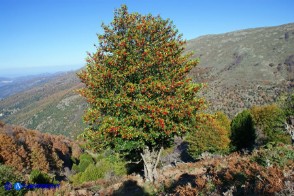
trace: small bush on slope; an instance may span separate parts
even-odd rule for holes
[[[251,113],[255,124],[257,135],[257,141],[256,141],[258,145],[264,145],[270,142],[281,142],[287,144],[291,144],[291,137],[285,132],[284,131],[284,122],[286,121],[286,117],[282,109],[280,109],[277,105],[273,104],[272,105],[260,106],[255,106],[250,109],[250,113]]]
[[[231,137],[230,137],[232,145],[232,148],[238,150],[246,149],[250,150],[252,149],[255,142],[256,135],[254,126],[254,122],[252,116],[248,110],[245,110],[240,113],[232,120],[231,127]]]
[[[226,125],[222,124],[223,122],[217,119],[218,115],[203,114],[199,114],[197,117],[197,121],[198,123],[197,127],[194,132],[189,133],[186,139],[186,140],[189,144],[188,152],[193,158],[197,159],[199,155],[203,152],[217,153],[221,153],[228,152],[229,148],[230,139],[229,138],[229,133],[230,131]]]
[[[85,153],[81,155],[80,155],[79,159],[79,163],[77,164],[73,164],[72,169],[73,170],[75,171],[73,172],[84,172],[89,165],[91,164],[95,164],[95,162],[92,156],[86,153]]]
[[[47,184],[52,183],[52,179],[50,178],[48,174],[44,173],[40,172],[42,171],[36,170],[32,170],[31,174],[30,175],[30,183],[35,184]]]
[[[89,154],[85,155],[85,154],[81,156],[80,163],[79,165],[75,166],[81,171],[72,177],[71,180],[75,185],[80,184],[84,182],[90,181],[94,181],[98,179],[107,177],[116,176],[121,176],[127,174],[126,163],[120,158],[119,154],[115,153],[109,153],[109,151],[105,151],[104,153],[98,154],[96,158],[95,157],[96,162]],[[85,163],[91,163],[84,169],[86,170],[80,170],[85,167],[84,166],[84,165],[80,169],[80,164],[81,164]]]

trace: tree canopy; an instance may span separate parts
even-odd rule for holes
[[[185,42],[173,24],[169,19],[165,20],[159,16],[143,15],[136,13],[128,13],[128,8],[124,5],[115,11],[113,21],[108,25],[101,24],[105,34],[98,35],[99,42],[96,53],[88,54],[86,69],[77,74],[85,86],[78,92],[87,99],[89,106],[84,116],[84,120],[88,123],[88,127],[82,135],[89,143],[89,147],[100,150],[108,146],[121,152],[128,152],[134,150],[140,151],[146,147],[150,149],[157,149],[170,145],[175,135],[180,135],[194,128],[196,121],[195,114],[204,104],[204,100],[196,95],[203,84],[191,83],[191,78],[187,77],[188,72],[197,65],[198,61],[189,59],[192,54],[183,55]]]

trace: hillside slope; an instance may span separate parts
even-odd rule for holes
[[[46,83],[60,75],[64,74],[63,71],[62,73],[48,74],[43,74],[28,76],[24,77],[10,78],[6,78],[0,77],[0,100],[18,93],[28,90],[28,89],[42,85]]]
[[[273,27],[261,28],[244,30],[217,35],[209,35],[200,37],[187,42],[186,52],[193,51],[194,55],[193,58],[200,58],[200,64],[191,71],[190,75],[195,82],[203,82],[208,83],[208,87],[204,89],[203,94],[210,103],[209,110],[211,111],[222,110],[231,117],[240,111],[253,105],[262,105],[275,101],[278,96],[282,93],[293,90],[294,82],[294,23]],[[83,86],[73,71],[65,74],[56,76],[49,81],[12,96],[0,101],[0,119],[7,123],[18,124],[31,129],[36,129],[40,131],[67,135],[73,137],[82,131],[85,126],[82,121],[82,114],[87,105],[85,101],[73,91]]]
[[[211,110],[223,110],[232,117],[243,108],[247,108],[253,105],[262,105],[274,101],[281,92],[291,91],[293,89],[294,75],[294,23],[274,27],[251,29],[216,35],[210,35],[204,36],[191,40],[187,43],[187,52],[194,51],[194,58],[200,58],[200,64],[189,73],[197,82],[208,82],[208,87],[204,94],[211,103]]]
[[[30,129],[35,129],[46,132],[65,135],[75,137],[79,131],[84,129],[84,125],[81,117],[86,106],[86,102],[81,97],[75,93],[75,90],[82,87],[82,85],[76,76],[75,72],[69,72],[64,74],[54,77],[49,81],[41,85],[39,85],[0,101],[0,116],[5,122],[13,124],[18,124],[26,127]]]

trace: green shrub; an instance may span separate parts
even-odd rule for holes
[[[126,164],[120,157],[118,153],[110,153],[106,150],[104,153],[98,154],[97,158],[96,159],[96,164],[92,163],[89,164],[84,171],[78,173],[73,176],[72,176],[71,180],[75,185],[80,184],[84,182],[90,181],[94,181],[98,179],[106,177],[107,174],[109,174],[117,176],[121,176],[127,174],[127,171],[125,166]],[[82,160],[85,161],[86,159]]]
[[[256,141],[258,145],[264,145],[270,142],[281,142],[287,144],[291,144],[291,137],[285,132],[284,131],[284,122],[286,121],[286,117],[282,109],[277,106],[278,105],[273,104],[272,105],[262,106],[255,106],[250,109],[250,113],[251,113],[253,118],[257,134],[257,141]]]
[[[231,139],[232,148],[235,150],[248,149],[248,150],[252,149],[255,142],[256,135],[254,125],[253,119],[249,111],[245,110],[240,113],[232,120],[231,127],[231,135],[230,139]]]
[[[47,184],[52,183],[52,179],[50,178],[48,174],[44,173],[40,172],[42,171],[36,170],[32,170],[32,172],[30,174],[30,183],[37,184]]]
[[[14,169],[11,167],[4,165],[0,164],[0,195],[7,196],[23,195],[28,191],[24,189],[23,189],[19,191],[13,190],[15,189],[9,190],[5,190],[5,186],[4,188],[5,183],[9,182],[13,185],[16,182],[22,182],[23,180],[23,178],[19,175],[16,174]]]
[[[90,164],[94,164],[94,161],[91,161],[86,159],[82,159],[81,161],[80,159],[80,162],[78,166],[79,170],[79,172],[84,172],[86,169]]]
[[[112,151],[105,151],[104,156],[105,158],[100,159],[97,160],[97,164],[110,164],[114,174],[118,176],[119,176],[123,175],[127,173],[126,164],[126,162],[121,158],[120,154],[116,153],[115,153]]]
[[[294,164],[294,148],[290,145],[279,144],[273,143],[268,143],[267,145],[262,148],[258,150],[255,150],[252,155],[252,160],[263,166],[267,166],[276,164],[282,167],[286,166],[290,166]]]
[[[13,168],[5,165],[0,164],[0,179],[1,185],[2,185],[7,182],[15,182],[20,180],[18,175],[15,174],[14,172],[15,172]]]
[[[81,155],[80,154],[79,160],[79,164],[73,164],[72,169],[73,170],[76,172],[84,172],[89,165],[91,164],[95,164],[95,162],[91,155],[90,155],[86,153],[85,153]]]
[[[290,93],[280,97],[280,102],[279,104],[284,112],[284,113],[286,116],[287,117],[294,116],[294,93],[290,94]]]
[[[78,180],[78,183],[81,183],[89,181],[94,181],[100,178],[103,178],[104,176],[104,172],[105,168],[103,168],[96,166],[92,164],[90,164],[85,171],[80,174],[77,180]]]
[[[92,156],[91,155],[87,153],[84,153],[80,155],[79,160],[87,160],[93,162],[94,161]]]

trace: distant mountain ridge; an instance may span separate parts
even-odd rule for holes
[[[65,73],[63,71],[62,73],[48,74],[41,74],[23,77],[12,78],[8,78],[0,77],[0,99],[3,99],[10,96],[23,91],[27,90],[36,86],[39,86],[46,83],[55,77],[59,75],[61,75]]]
[[[197,67],[193,68],[189,74],[193,79],[194,82],[203,82],[208,84],[208,87],[202,91],[202,95],[206,97],[210,104],[209,111],[213,111],[222,110],[231,117],[243,109],[256,105],[262,105],[275,101],[280,94],[286,92],[293,91],[294,81],[294,23],[273,27],[250,29],[232,32],[223,34],[202,36],[188,41],[185,52],[194,52],[193,58],[200,58],[200,63]],[[69,73],[59,75],[39,85],[33,86],[19,93],[0,101],[0,119],[8,123],[19,124],[31,129],[36,129],[46,132],[68,135],[73,137],[82,131],[85,126],[82,121],[83,112],[87,106],[86,101],[73,91],[83,86],[82,85],[74,72],[67,72]]]

